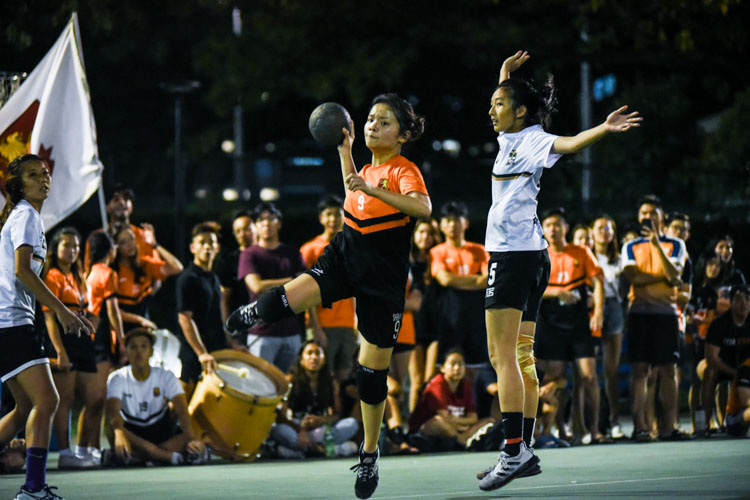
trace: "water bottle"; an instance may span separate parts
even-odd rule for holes
[[[325,455],[328,459],[335,456],[335,444],[333,436],[331,429],[331,426],[327,424],[324,439],[325,451]]]

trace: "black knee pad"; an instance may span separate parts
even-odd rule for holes
[[[361,401],[371,405],[377,405],[383,402],[386,398],[388,389],[387,386],[387,379],[388,369],[380,370],[376,370],[363,366],[357,362],[355,371],[356,377],[357,387]]]
[[[259,296],[256,305],[259,317],[267,323],[273,323],[293,315],[294,313],[289,305],[283,285],[267,291]]]

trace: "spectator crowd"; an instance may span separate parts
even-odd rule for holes
[[[277,410],[276,422],[261,449],[265,457],[355,456],[362,438],[361,415],[354,370],[359,345],[354,298],[315,308],[272,325],[261,324],[237,337],[225,333],[224,322],[234,309],[256,299],[262,292],[285,284],[313,266],[345,222],[342,200],[326,195],[317,206],[322,232],[299,249],[280,241],[283,213],[267,201],[234,216],[231,229],[238,247],[221,249],[222,228],[213,220],[194,225],[188,245],[193,259],[184,264],[159,243],[152,225],[132,223],[134,192],[117,186],[107,203],[108,225],[83,238],[74,227],[55,229],[50,241],[43,279],[51,291],[71,310],[92,320],[94,335],[66,335],[54,313],[45,308],[36,318],[44,332],[60,402],[54,422],[61,469],[140,464],[202,464],[210,460],[210,447],[188,415],[188,403],[202,377],[219,369],[213,352],[227,348],[247,352],[277,367],[292,385],[288,396]],[[750,287],[735,262],[732,236],[718,235],[701,255],[689,255],[690,216],[665,212],[658,197],[649,194],[634,207],[634,222],[619,233],[614,219],[604,213],[572,228],[564,208],[549,209],[540,216],[551,264],[549,284],[543,297],[533,346],[541,395],[534,438],[537,448],[633,442],[674,441],[725,433],[734,437],[746,436],[750,421]],[[497,450],[503,443],[502,411],[497,398],[498,384],[487,354],[484,306],[489,257],[482,244],[466,240],[470,217],[465,204],[457,200],[440,207],[438,219],[419,219],[414,227],[404,316],[388,374],[388,393],[380,449],[388,455],[453,450]],[[151,300],[169,277],[174,275],[181,372],[177,375],[150,362],[156,339]],[[0,471],[14,471],[22,467],[23,438],[0,444]],[[680,426],[680,393],[687,393],[690,427]],[[625,435],[621,415],[632,415],[633,433]],[[14,408],[9,391],[3,390],[2,408]],[[73,408],[81,408],[72,433],[69,415]]]

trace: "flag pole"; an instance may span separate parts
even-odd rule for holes
[[[100,179],[99,185],[97,190],[98,192],[98,197],[100,214],[102,222],[102,226],[105,232],[109,232],[105,198],[103,186],[102,176]]]

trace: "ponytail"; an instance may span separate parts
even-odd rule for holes
[[[533,81],[514,77],[508,79],[501,82],[498,88],[509,88],[514,105],[514,109],[524,105],[528,109],[524,119],[525,126],[529,126],[539,124],[545,129],[549,128],[551,124],[551,116],[556,111],[557,101],[556,90],[553,76],[549,73],[547,79],[543,85],[538,88]]]

